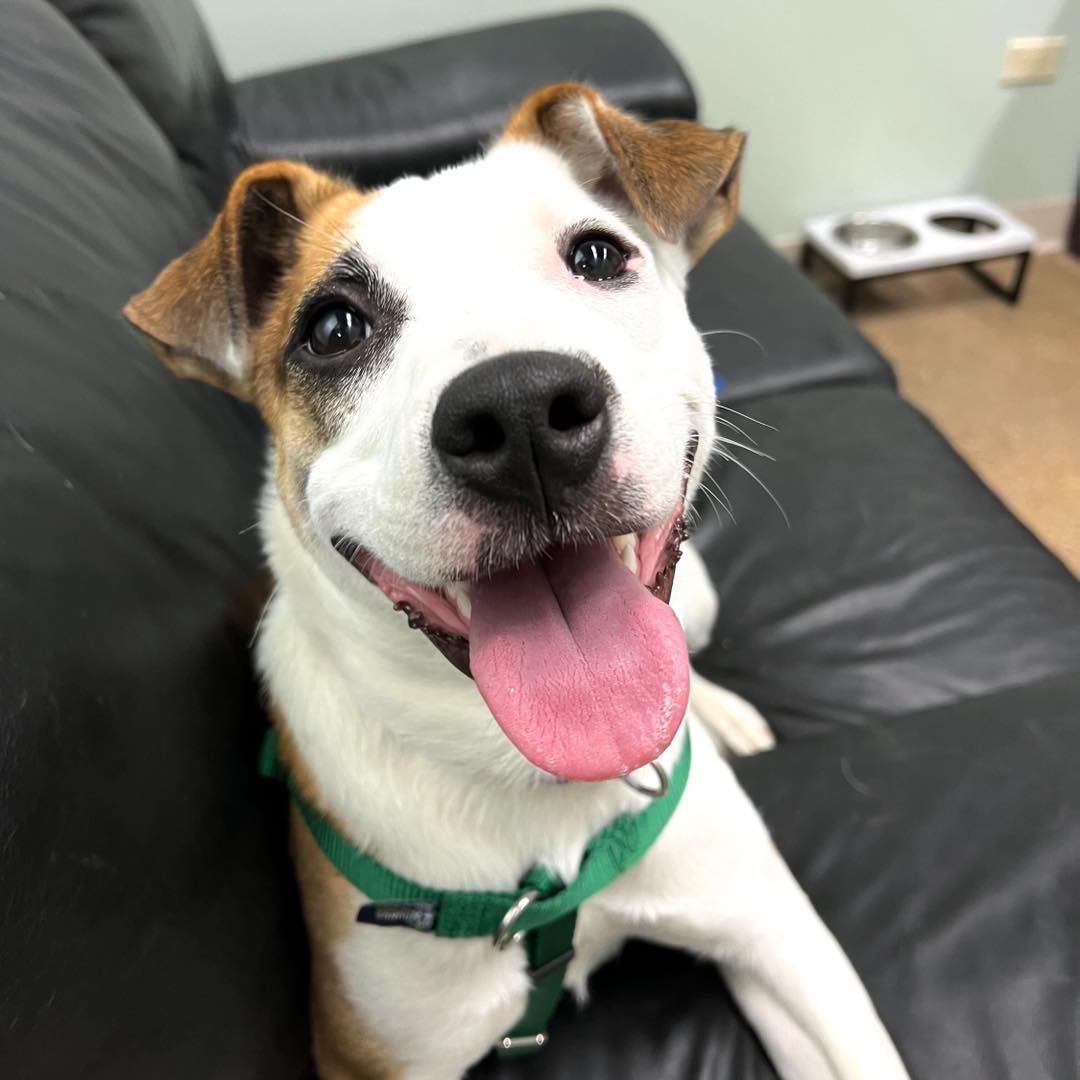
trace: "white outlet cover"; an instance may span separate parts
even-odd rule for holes
[[[1064,36],[1014,38],[1007,40],[1005,62],[1002,74],[1002,82],[1006,87],[1049,82],[1055,78],[1066,43]]]

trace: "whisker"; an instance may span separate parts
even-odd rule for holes
[[[756,346],[760,353],[762,358],[766,360],[769,358],[767,349],[757,337],[747,332],[735,329],[728,329],[724,328],[711,330],[700,332],[702,338],[719,335],[727,335],[736,336],[748,340]]]
[[[774,426],[723,404],[717,402],[716,409],[728,412],[773,431],[779,430]]]
[[[270,606],[278,592],[280,584],[276,581],[274,586],[261,611],[248,643],[248,649],[253,647]]]
[[[737,521],[732,508],[730,501],[718,486],[715,492],[703,483],[702,490],[716,509],[717,502],[730,519],[733,525],[737,525]],[[717,510],[717,515],[719,519],[719,510]]]
[[[725,418],[718,416],[714,418],[714,422],[725,426],[734,430],[751,443],[756,446],[758,442],[742,428],[731,421]]]
[[[729,498],[707,464],[703,467],[701,487],[706,494],[712,494],[720,499],[724,508],[734,524],[737,524],[731,503]],[[713,487],[710,493],[709,484]]]
[[[775,462],[775,457],[753,446],[748,446],[721,435],[717,433],[716,437],[719,442],[727,446],[731,446],[744,450],[764,459]]]
[[[700,487],[701,492],[708,500],[713,511],[716,515],[718,521],[723,524],[720,514],[721,507],[731,520],[733,524],[737,524],[730,501],[720,486],[713,477],[703,477]]]
[[[789,529],[791,528],[791,522],[786,512],[777,498],[770,489],[753,471],[734,455],[726,453],[721,447],[718,452],[726,460],[734,464],[741,469],[762,488],[777,508]]]
[[[347,235],[334,225],[334,236],[316,227],[312,224],[287,210],[274,202],[256,188],[253,192],[263,203],[316,236],[321,238],[329,243],[322,249],[329,254],[339,254],[338,242],[342,242],[348,247],[352,247],[352,242]]]

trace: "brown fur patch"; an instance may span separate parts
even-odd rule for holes
[[[328,434],[304,396],[289,385],[282,359],[292,316],[302,297],[348,248],[347,221],[361,204],[376,197],[298,163],[267,162],[245,170],[233,184],[224,207],[205,238],[166,267],[150,287],[131,299],[123,311],[126,318],[148,337],[157,355],[176,375],[199,379],[255,404],[273,434],[276,449],[278,488],[295,526],[301,524],[300,501],[307,470],[327,441]]]
[[[327,274],[334,262],[348,249],[346,226],[353,212],[376,195],[341,185],[308,210],[291,265],[287,268],[271,300],[265,318],[252,337],[253,366],[251,396],[272,433],[276,450],[276,485],[295,528],[302,529],[301,499],[308,469],[328,443],[329,434],[303,394],[288,382],[281,356],[290,332],[290,320],[307,291]]]
[[[345,994],[335,954],[342,940],[355,931],[355,917],[361,895],[327,860],[295,806],[290,813],[290,843],[311,951],[311,1008],[314,1056],[318,1073],[322,1080],[396,1080],[403,1072],[385,1045],[377,1038],[351,1006]],[[272,710],[280,741],[278,754],[303,796],[333,820],[321,805],[315,780],[277,714]]]
[[[348,188],[306,166],[287,162],[268,162],[248,168],[233,182],[224,207],[205,238],[167,266],[147,289],[131,298],[122,314],[149,338],[162,361],[179,376],[199,378],[250,399],[250,380],[240,370],[251,365],[232,361],[249,352],[250,338],[260,310],[272,288],[275,269],[292,260],[303,224],[323,201]]]
[[[555,148],[573,164],[582,161],[583,183],[603,189],[615,183],[636,211],[661,239],[682,243],[695,262],[735,221],[739,188],[739,166],[746,136],[734,129],[713,130],[686,120],[639,121],[608,104],[595,90],[579,84],[563,83],[544,88],[527,98],[506,126],[502,139],[538,141]]]

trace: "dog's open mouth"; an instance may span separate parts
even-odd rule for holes
[[[468,583],[458,581],[439,589],[416,585],[394,573],[353,542],[337,537],[333,545],[370,580],[462,671],[472,676],[503,732],[530,762],[554,776],[569,780],[601,780],[622,776],[656,759],[672,740],[685,713],[689,692],[689,663],[683,630],[668,602],[685,529],[682,499],[663,523],[640,533],[617,536],[577,546],[553,545],[533,560]]]

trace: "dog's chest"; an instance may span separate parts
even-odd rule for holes
[[[447,939],[410,929],[357,924],[356,914],[365,898],[326,861],[299,817],[294,820],[293,849],[312,946],[314,1002],[333,999],[348,1017],[348,1034],[362,1033],[365,1047],[378,1047],[378,1055],[406,1067],[413,1054],[418,1061],[443,1055],[453,1046],[459,1072],[485,1053],[518,1022],[525,1010],[531,986],[524,949],[518,946],[500,952],[489,938]],[[693,862],[687,855],[697,842],[702,816],[698,805],[710,780],[693,772],[679,810],[643,861],[579,909],[574,939],[575,956],[567,972],[565,987],[581,996],[590,972],[619,951],[628,936],[636,934],[661,911],[681,904],[679,876]],[[587,834],[577,849],[579,859]]]
[[[461,1055],[461,1069],[487,1051],[524,1014],[531,986],[524,950],[518,945],[500,951],[489,938],[447,939],[409,929],[358,924],[356,914],[366,899],[327,862],[299,817],[293,821],[293,852],[312,952],[312,979],[316,1030],[336,1020],[337,1030],[326,1034],[335,1044],[355,1044],[365,1060],[377,1059],[407,1068],[410,1056],[427,1057],[450,1045]],[[626,920],[605,906],[590,900],[579,910],[574,939],[575,956],[566,974],[566,988],[582,993],[589,971],[618,950],[626,935]]]

